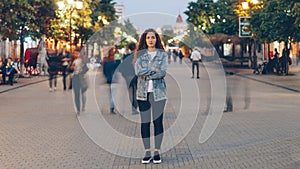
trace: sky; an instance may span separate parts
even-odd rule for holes
[[[187,9],[188,3],[193,0],[113,0],[118,4],[123,4],[125,7],[125,19],[129,18],[132,23],[137,27],[141,29],[151,26],[154,28],[165,25],[170,25],[174,26],[176,21],[176,17],[178,16],[179,12],[184,20],[188,17],[183,12]],[[151,14],[156,13],[153,15]]]

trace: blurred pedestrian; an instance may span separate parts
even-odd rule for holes
[[[226,109],[225,107],[224,112],[231,112],[233,111],[233,107],[232,94],[233,81],[232,77],[229,76],[235,75],[231,72],[226,72],[226,83],[227,81],[226,85],[227,89],[226,87]]]
[[[184,56],[182,51],[183,50],[179,49],[179,63],[182,64],[182,60]]]
[[[54,53],[52,53],[50,57],[48,57],[47,61],[48,67],[48,71],[47,69],[49,76],[49,91],[52,92],[53,90],[56,91],[57,87],[57,79],[58,69],[60,62],[60,58],[57,56],[56,52]],[[54,83],[54,89],[53,87],[53,81]]]
[[[133,59],[135,50],[136,48],[136,44],[132,42],[133,43],[129,43],[127,48],[128,48],[129,53],[125,54],[123,58],[123,62],[118,66],[118,70],[120,71],[126,82],[127,88],[128,88],[129,96],[132,106],[132,114],[138,114],[137,107],[138,107],[137,104],[138,104],[136,99],[137,81],[137,76],[135,75],[134,68],[132,64]]]
[[[171,56],[172,54],[171,49],[168,49],[167,53],[168,57],[168,64],[172,63],[171,62]]]
[[[3,58],[1,56],[0,59],[0,80],[2,80],[1,85],[4,84],[6,84],[6,64]]]
[[[283,71],[287,76],[288,74],[289,66],[289,62],[290,56],[289,58],[290,53],[290,49],[288,48],[288,44],[289,43],[285,42],[284,49],[282,51],[282,60],[281,64],[282,64]]]
[[[298,65],[300,61],[300,51],[299,51],[296,57],[296,65]]]
[[[157,32],[153,29],[146,29],[140,38],[137,49],[133,63],[135,63],[135,72],[138,77],[137,90],[137,97],[141,118],[141,133],[145,150],[145,156],[141,162],[145,164],[150,163],[151,159],[150,142],[150,133],[151,113],[152,115],[154,127],[155,145],[153,160],[153,163],[161,163],[160,150],[163,137],[164,128],[163,127],[163,114],[165,106],[166,100],[166,84],[164,78],[166,74],[167,66],[167,55],[164,50],[160,37]]]
[[[60,53],[59,54],[60,59],[62,63],[61,64],[61,70],[63,78],[62,80],[63,82],[63,90],[65,91],[67,87],[66,79],[67,79],[68,74],[72,72],[69,72],[71,59],[70,52],[69,53],[66,49],[66,46],[64,45]],[[71,80],[70,81],[71,83]]]
[[[12,86],[14,82],[14,78],[16,71],[17,73],[15,66],[14,62],[13,62],[11,57],[10,56],[7,60],[6,67],[5,66],[6,70],[6,76],[10,77],[8,79],[8,83]]]
[[[78,115],[80,115],[80,112],[84,112],[85,111],[86,101],[86,96],[85,92],[87,91],[88,87],[88,83],[86,75],[87,71],[88,73],[88,68],[84,59],[82,58],[85,58],[85,51],[83,50],[80,52],[76,50],[75,49],[74,56],[74,60],[71,66],[72,67],[74,71],[73,70],[72,86],[74,94],[74,100],[76,108],[77,114]]]
[[[115,56],[116,52],[115,46],[112,46],[109,50],[107,55],[108,56],[104,57],[103,68],[103,72],[106,78],[106,81],[109,86],[109,93],[110,107],[110,111],[112,114],[116,114],[115,110],[114,97],[114,91],[112,87],[113,77],[115,70],[117,66],[117,64],[115,60]]]
[[[177,62],[178,54],[177,49],[173,49],[172,53],[173,57],[173,60],[175,64]]]
[[[38,51],[39,55],[38,56],[38,66],[40,74],[42,73],[42,70],[44,70],[44,75],[47,75],[47,73],[46,73],[48,68],[47,59],[48,59],[46,47],[45,36],[44,34],[41,38],[40,42],[39,40]]]
[[[199,73],[199,62],[201,61],[201,57],[200,50],[198,47],[195,47],[192,52],[191,54],[192,66],[192,78],[194,78],[194,70],[196,67],[197,75],[197,79],[199,79],[200,78]]]

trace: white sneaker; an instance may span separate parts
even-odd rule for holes
[[[56,91],[56,89],[58,88],[54,87],[54,91]]]
[[[49,92],[52,92],[52,88],[51,89],[50,87]]]

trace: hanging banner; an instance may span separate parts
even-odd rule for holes
[[[250,22],[251,17],[239,17],[239,37],[252,37],[252,32]]]

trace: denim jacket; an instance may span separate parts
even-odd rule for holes
[[[151,79],[153,82],[153,87],[154,101],[158,101],[166,99],[166,84],[164,78],[166,74],[167,66],[167,62],[166,60],[167,56],[165,52],[161,50],[157,50],[156,54],[152,60],[150,58],[149,54],[146,52],[140,54],[135,64],[135,72],[138,77],[137,88],[137,92],[136,96],[137,100],[147,101],[147,96],[149,80]],[[157,68],[160,70],[156,72],[154,70]]]

